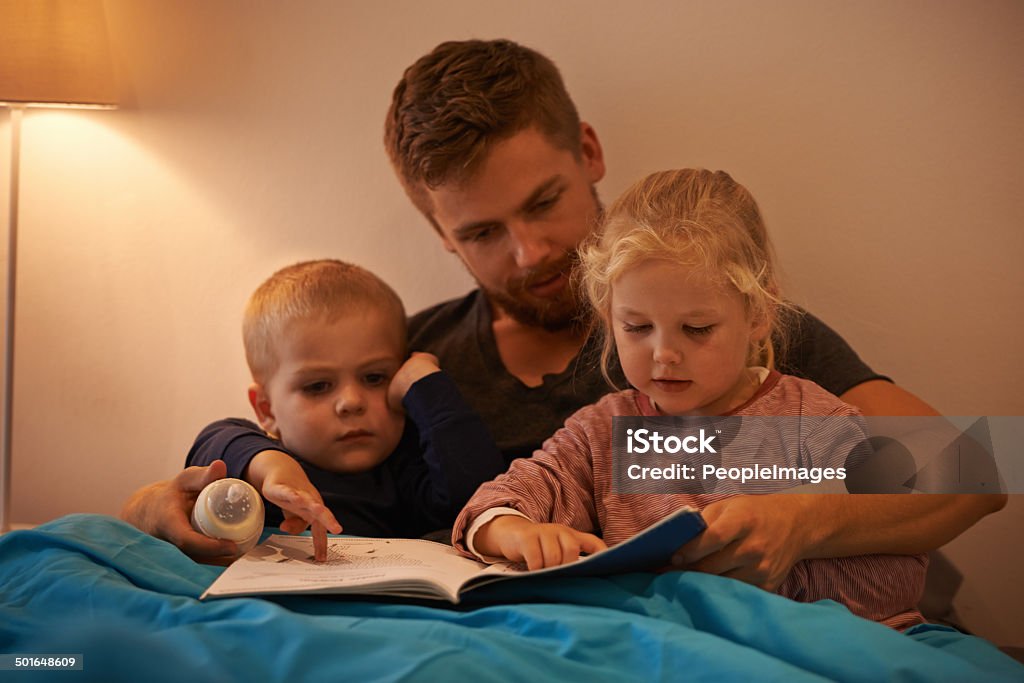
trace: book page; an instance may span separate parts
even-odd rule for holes
[[[242,595],[296,593],[356,593],[405,597],[446,599],[454,603],[459,601],[459,593],[496,581],[540,576],[555,577],[578,577],[655,570],[668,564],[673,553],[684,543],[703,531],[705,524],[699,513],[691,509],[681,509],[622,543],[569,564],[530,571],[521,563],[502,562],[491,566],[463,557],[449,546],[425,540],[340,537],[328,537],[328,561],[321,563],[314,562],[311,536],[274,535],[251,550],[222,573],[200,598]]]
[[[328,560],[322,563],[314,562],[311,536],[273,535],[235,562],[211,585],[201,598],[248,594],[306,592],[359,592],[401,595],[432,593],[438,597],[454,599],[461,584],[487,566],[463,557],[450,547],[435,542],[412,539],[386,539],[335,537],[328,538]]]

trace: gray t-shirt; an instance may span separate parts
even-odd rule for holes
[[[612,389],[600,371],[600,341],[592,336],[577,356],[562,373],[545,375],[540,386],[528,387],[507,371],[500,358],[493,333],[490,307],[479,289],[466,296],[431,307],[413,316],[409,322],[410,347],[414,350],[432,352],[455,381],[469,405],[481,416],[508,462],[517,457],[529,456],[578,409],[595,402]],[[798,319],[788,324],[789,338],[784,354],[777,359],[777,367],[783,373],[811,380],[837,395],[865,381],[886,378],[873,372],[838,334],[809,313],[801,312]],[[611,374],[619,389],[627,388],[628,384],[616,363]]]

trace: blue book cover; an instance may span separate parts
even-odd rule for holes
[[[698,511],[687,507],[676,511],[638,534],[619,544],[569,564],[510,575],[505,573],[499,579],[520,578],[542,576],[546,578],[600,576],[642,571],[655,571],[670,565],[671,558],[678,548],[698,535],[706,529],[706,524]],[[471,580],[462,588],[462,592],[490,582],[486,576]]]

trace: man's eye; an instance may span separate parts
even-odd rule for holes
[[[385,373],[370,373],[364,376],[364,382],[369,386],[380,386],[386,384],[389,380],[389,376]]]
[[[538,201],[530,207],[530,212],[536,214],[543,213],[553,208],[558,202],[562,194],[560,193],[544,198]]]
[[[711,333],[715,326],[711,325],[700,327],[685,325],[684,330],[689,334],[693,336],[705,336]]]
[[[303,385],[302,390],[305,393],[309,395],[319,395],[328,392],[331,388],[331,383],[326,381],[316,381]]]
[[[474,231],[465,237],[465,241],[474,242],[484,242],[494,238],[497,234],[497,228],[493,227],[486,227]]]
[[[648,324],[635,325],[627,323],[624,323],[622,327],[623,331],[630,334],[638,334],[646,332],[652,327]]]

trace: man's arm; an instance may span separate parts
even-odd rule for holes
[[[214,564],[227,564],[240,555],[239,549],[234,542],[210,538],[192,529],[190,519],[192,509],[199,494],[205,486],[230,474],[242,479],[250,461],[261,451],[279,448],[279,444],[265,435],[255,423],[239,419],[226,419],[209,425],[200,433],[186,457],[186,468],[171,479],[153,483],[138,490],[127,500],[119,514],[120,518],[149,534],[173,544],[196,561]],[[321,531],[323,546],[326,542],[325,533]]]
[[[849,515],[856,516],[856,510],[836,510],[839,517],[831,533],[819,538],[815,545],[822,545],[826,549],[837,542],[842,546],[844,538],[856,544],[858,536],[875,534],[866,531],[871,524],[892,527],[893,522],[905,517],[903,523],[880,533],[892,534],[885,539],[900,544],[896,547],[913,548],[916,540],[917,550],[904,550],[900,552],[927,552],[947,543],[972,526],[983,517],[1004,507],[1008,499],[1006,494],[931,494],[927,495],[881,495],[855,496],[844,502],[861,507],[862,520],[841,519]],[[855,406],[866,416],[938,416],[938,411],[912,393],[886,380],[873,380],[856,385],[840,396],[843,401]],[[889,521],[874,518],[888,515]],[[872,552],[887,552],[881,549]],[[816,555],[822,557],[835,555]]]
[[[910,392],[889,381],[883,380],[869,380],[856,385],[839,396],[843,401],[858,408],[864,416],[938,416],[939,412]]]
[[[204,467],[195,466],[184,469],[172,479],[153,483],[138,490],[127,500],[120,512],[120,518],[144,532],[173,544],[195,560],[215,564],[226,564],[239,555],[239,548],[234,542],[210,538],[192,529],[190,521],[191,511],[198,495],[206,485],[224,477],[226,473],[226,466],[221,460]]]
[[[778,586],[795,563],[803,559],[839,557],[866,554],[917,554],[935,550],[964,532],[984,516],[1003,508],[1008,500],[1005,494],[968,495],[964,494],[903,494],[811,495],[783,494],[764,496],[739,496],[714,503],[702,511],[709,530],[681,548],[673,563],[700,571],[728,576],[772,590]],[[939,415],[931,406],[902,388],[882,379],[860,383],[840,396],[867,415]]]
[[[728,576],[773,590],[780,584],[794,564],[803,559],[840,557],[867,554],[917,554],[934,550],[956,537],[984,515],[1002,508],[1006,501],[1006,495],[826,495],[777,494],[760,496],[738,496],[710,504],[702,513],[709,527],[705,532],[681,548],[673,563],[694,570]]]
[[[908,495],[882,495],[861,494],[850,496],[816,496],[814,515],[826,515],[829,522],[813,530],[803,554],[807,558],[835,557],[869,553],[882,554],[912,554],[929,552],[951,541],[985,515],[1003,508],[1007,500],[1006,494],[964,495],[942,494]]]

